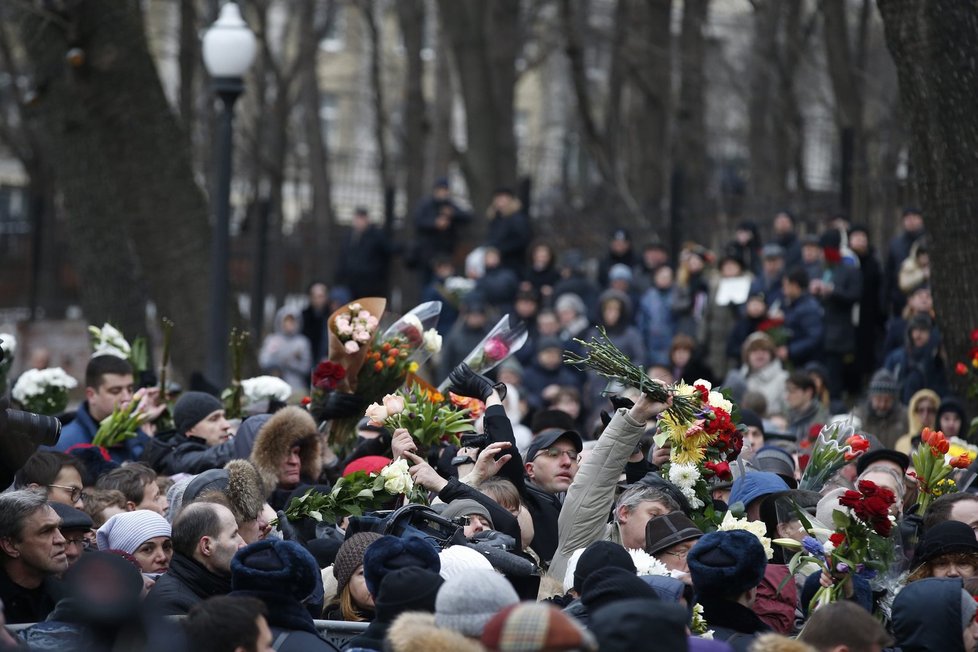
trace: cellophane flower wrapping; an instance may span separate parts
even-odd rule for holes
[[[855,460],[869,449],[869,441],[856,433],[850,419],[827,424],[820,431],[811,450],[810,456],[799,484],[799,489],[820,492],[826,483],[844,466]]]
[[[67,405],[69,391],[77,386],[78,382],[60,367],[54,367],[43,369],[28,369],[17,380],[11,392],[12,397],[24,410],[45,415],[55,415],[63,412]]]
[[[924,514],[934,499],[942,495],[957,491],[957,486],[950,477],[954,469],[966,469],[972,461],[969,452],[965,450],[955,456],[951,451],[951,443],[942,432],[924,428],[921,434],[921,443],[912,457],[914,469],[911,473],[916,480],[918,485],[917,514]]]
[[[479,415],[474,404],[458,405],[449,400],[435,389],[416,383],[409,388],[401,389],[397,393],[385,396],[381,401],[368,406],[365,414],[373,425],[385,426],[392,431],[404,427],[419,445],[419,451],[425,451],[431,447],[440,445],[445,442],[458,444],[458,434],[472,431],[474,420]]]
[[[510,315],[506,314],[500,319],[482,340],[463,360],[475,373],[483,375],[491,371],[524,345],[528,336],[525,324],[519,323],[515,325],[511,324]],[[437,388],[443,393],[447,390],[449,383],[447,379]]]

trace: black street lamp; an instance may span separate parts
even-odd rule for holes
[[[213,90],[223,104],[217,141],[217,172],[213,203],[215,216],[211,256],[211,314],[208,332],[207,379],[220,388],[226,381],[227,357],[227,341],[229,330],[228,310],[230,303],[229,263],[230,259],[230,190],[232,174],[232,152],[234,104],[245,88],[243,78],[253,61],[256,50],[255,36],[241,17],[238,5],[234,2],[227,2],[222,6],[219,17],[203,36],[202,50],[205,67],[212,78]]]

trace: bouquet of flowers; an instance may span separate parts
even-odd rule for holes
[[[141,388],[133,396],[132,400],[125,405],[119,405],[114,408],[112,413],[101,422],[92,442],[94,446],[109,448],[123,444],[126,440],[135,437],[138,429],[148,418],[144,410],[148,407],[145,403],[148,399],[145,388]]]
[[[24,372],[17,380],[12,390],[12,396],[26,411],[47,415],[55,415],[61,412],[66,408],[68,401],[68,391],[78,386],[78,382],[59,367],[40,369],[30,369]]]
[[[458,433],[472,431],[474,421],[467,408],[459,409],[451,403],[439,392],[426,389],[415,384],[411,389],[384,396],[382,402],[370,404],[365,414],[373,425],[385,426],[392,431],[401,428],[406,429],[418,443],[419,448],[426,449],[447,440],[457,444]],[[424,452],[418,454],[425,458]]]
[[[508,356],[517,351],[525,344],[528,336],[525,325],[521,323],[516,326],[511,326],[508,313],[502,317],[476,347],[463,360],[476,374],[486,374],[505,360]],[[447,379],[437,388],[444,393],[447,389],[449,383]]]
[[[966,468],[972,463],[968,453],[961,453],[957,458],[950,455],[950,443],[944,436],[942,432],[924,428],[921,434],[921,444],[912,456],[915,475],[918,487],[917,514],[923,514],[935,497],[956,491],[958,486],[949,477],[953,470]]]
[[[603,329],[599,329],[600,336],[586,342],[579,339],[574,340],[583,346],[585,353],[581,356],[569,351],[564,351],[564,363],[584,369],[589,369],[611,381],[630,387],[634,387],[655,401],[664,402],[672,398],[672,406],[666,411],[672,414],[675,421],[682,423],[694,421],[703,401],[700,393],[688,390],[684,384],[669,386],[652,379],[611,341]]]
[[[723,518],[717,529],[721,531],[743,530],[747,531],[756,536],[764,548],[768,560],[773,558],[774,552],[772,546],[772,540],[766,536],[767,529],[764,521],[750,521],[746,518],[737,518],[729,511],[724,514]]]
[[[812,536],[806,536],[801,543],[791,538],[777,539],[773,542],[797,552],[788,564],[791,575],[805,564],[813,563],[836,579],[831,587],[820,587],[810,603],[810,611],[836,600],[842,595],[853,574],[869,579],[874,578],[878,572],[887,570],[895,548],[889,538],[896,520],[890,513],[890,508],[895,504],[896,496],[891,490],[868,481],[859,481],[858,490],[848,490],[838,499],[843,510],[834,510],[833,515],[835,530],[824,543]],[[812,532],[811,523],[801,514],[806,530]]]
[[[386,306],[386,298],[363,298],[349,304],[333,313],[328,320],[328,360],[345,368],[345,375],[340,379],[336,390],[351,393],[356,390],[357,376],[365,361],[368,345],[373,339]]]
[[[13,362],[13,358],[17,347],[17,341],[15,336],[9,333],[0,333],[0,351],[2,351],[2,360],[0,360],[0,396],[5,395],[6,393],[9,374]]]
[[[414,373],[420,366],[441,349],[442,339],[435,328],[441,311],[441,302],[433,301],[420,304],[396,321],[371,343],[366,358],[367,363],[360,370],[357,382],[357,393],[370,401],[374,401],[385,395],[392,393],[404,383],[409,373]]]
[[[766,333],[774,343],[778,347],[787,345],[791,336],[785,326],[785,320],[782,318],[767,318],[760,322],[757,327],[757,331]]]
[[[302,496],[293,498],[285,511],[286,516],[291,522],[308,517],[320,522],[335,524],[347,516],[361,516],[365,513],[379,509],[403,495],[410,502],[426,503],[426,492],[414,484],[409,472],[406,460],[400,459],[384,467],[379,473],[355,472],[340,478],[328,494],[311,489]]]
[[[824,425],[818,435],[805,468],[798,489],[820,492],[827,481],[833,477],[841,468],[867,451],[869,447],[869,441],[856,433],[849,420]]]
[[[703,531],[714,530],[720,521],[711,501],[709,481],[712,477],[722,481],[732,479],[730,464],[737,460],[743,445],[743,431],[734,421],[735,407],[722,393],[713,389],[710,383],[704,380],[698,380],[691,386],[681,381],[674,386],[673,406],[678,398],[695,401],[698,406],[691,418],[672,408],[659,415],[655,439],[657,446],[662,447],[668,443],[670,447],[670,460],[662,467],[662,474],[680,489],[694,510],[702,510],[692,518]]]
[[[92,338],[93,357],[104,355],[111,355],[128,360],[132,352],[132,348],[122,333],[117,328],[106,322],[101,328],[89,325],[88,330]]]
[[[292,395],[292,389],[290,385],[279,377],[264,375],[242,380],[241,385],[245,401],[250,404],[254,404],[264,401],[286,403]]]

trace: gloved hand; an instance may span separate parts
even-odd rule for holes
[[[361,398],[356,395],[342,392],[334,391],[329,394],[315,415],[320,421],[362,416],[367,406],[366,402]]]
[[[505,399],[506,393],[506,387],[504,383],[493,384],[490,380],[474,372],[466,363],[462,362],[452,370],[448,378],[450,385],[448,389],[458,395],[467,397],[478,398],[484,402],[490,397],[494,390],[498,392],[500,399]]]

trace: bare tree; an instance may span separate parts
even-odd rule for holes
[[[426,16],[424,0],[403,0],[396,3],[399,24],[404,42],[406,70],[404,75],[403,102],[403,117],[401,134],[402,150],[401,162],[404,172],[404,187],[409,216],[424,194],[426,161],[424,144],[430,130],[426,114],[427,108],[423,92],[424,70],[422,58],[422,44]]]
[[[932,258],[932,280],[941,332],[951,360],[966,360],[972,345],[968,333],[978,325],[978,293],[974,292],[968,271],[973,267],[975,226],[974,217],[978,212],[978,73],[974,63],[974,43],[978,42],[978,16],[971,5],[950,0],[925,0],[911,1],[877,0],[884,24],[887,45],[896,65],[901,96],[910,124],[914,173],[934,250],[941,253]],[[978,406],[971,405],[973,414]]]

